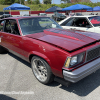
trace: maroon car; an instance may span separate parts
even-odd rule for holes
[[[36,17],[28,16],[26,17],[11,17],[0,20],[0,53],[2,53],[6,50],[31,63],[31,68],[32,66],[33,73],[37,79],[39,81],[44,84],[47,84],[51,82],[55,79],[57,81],[62,82],[60,83],[72,82],[74,83],[80,80],[89,75],[100,68],[100,34],[87,32],[68,30],[64,30],[53,20],[48,17]]]

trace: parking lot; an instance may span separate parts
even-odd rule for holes
[[[0,91],[1,95],[0,96],[0,100],[100,100],[100,95],[99,97],[100,91],[100,70],[99,70],[91,75],[82,80],[81,81],[74,84],[72,84],[67,87],[60,84],[56,82],[51,83],[50,85],[44,85],[38,82],[33,75],[32,71],[30,67],[30,64],[21,59],[10,53],[6,53],[4,54],[0,54]],[[8,91],[8,95],[7,93]]]

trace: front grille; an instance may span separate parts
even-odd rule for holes
[[[88,51],[87,52],[86,62],[87,62],[96,58],[100,56],[100,46],[98,47],[97,47]]]

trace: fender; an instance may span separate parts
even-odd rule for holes
[[[31,51],[28,56],[29,59],[31,55],[35,55],[40,57],[43,58],[51,67],[51,63],[50,60],[47,56],[42,53],[35,51]]]

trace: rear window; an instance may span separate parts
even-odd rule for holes
[[[96,27],[96,26],[100,26],[100,16],[92,16],[94,17],[89,17],[90,22]]]

